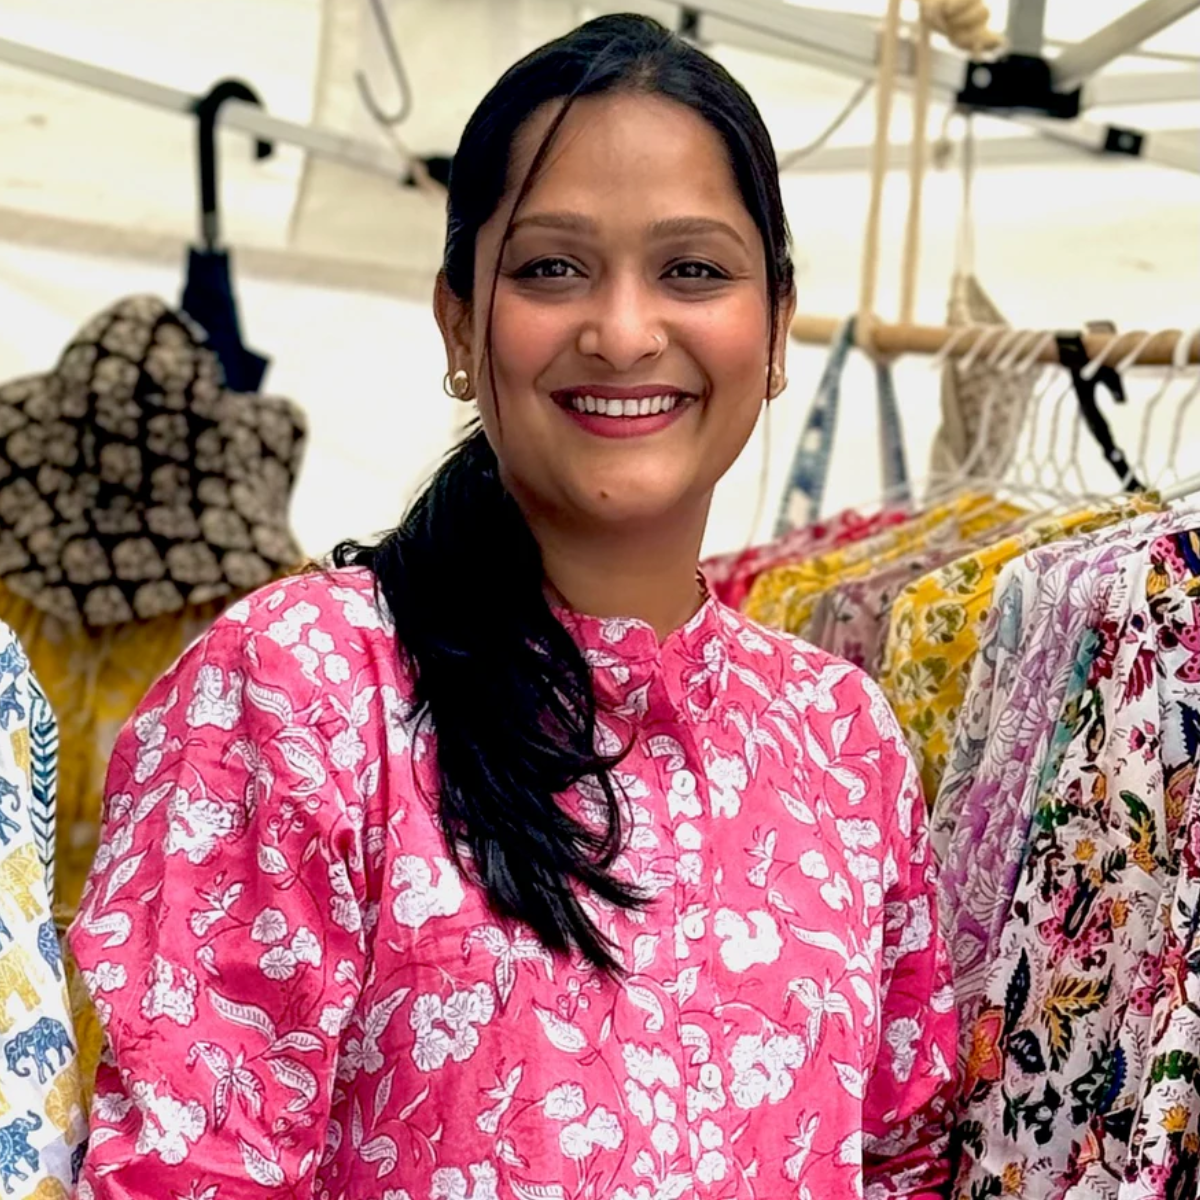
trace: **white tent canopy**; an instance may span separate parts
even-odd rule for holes
[[[241,305],[250,343],[273,357],[268,386],[291,395],[308,409],[314,435],[294,514],[305,547],[319,553],[341,535],[361,535],[389,524],[451,437],[455,415],[437,387],[444,364],[425,300],[441,253],[442,215],[437,201],[376,174],[330,163],[281,144],[270,160],[253,162],[244,135],[229,132],[220,139],[225,240],[235,249]],[[406,153],[450,153],[467,115],[499,72],[524,52],[599,8],[562,0],[388,0],[387,11],[412,86],[412,116],[389,137],[365,113],[353,76],[361,68],[386,106],[398,99],[367,0],[115,0],[99,9],[62,0],[5,0],[0,38],[196,95],[227,76],[252,83],[272,117],[352,137],[403,174]],[[1187,94],[1200,52],[1200,15],[1183,19],[1103,72],[1095,94],[1123,101],[1088,109],[1087,121],[1142,128],[1196,159],[1197,174],[1134,159],[1099,159],[1049,143],[1025,126],[989,119],[979,121],[982,169],[976,196],[980,275],[1014,323],[1068,327],[1094,317],[1142,327],[1200,325],[1196,288],[1200,238],[1200,98],[1136,104],[1137,97]],[[0,303],[8,317],[0,328],[1,377],[47,368],[82,319],[131,289],[178,293],[182,252],[197,225],[194,120],[4,64],[0,56]],[[796,245],[802,308],[836,314],[853,308],[867,187],[860,150],[872,137],[872,105],[866,104],[840,129],[827,150],[787,174],[785,188]],[[770,39],[731,36],[710,46],[756,96],[781,152],[807,144],[832,120],[858,85],[858,77],[772,49]],[[818,350],[793,355],[791,392],[776,408],[769,449],[757,438],[726,484],[714,513],[713,546],[736,545],[749,536],[764,459],[775,495],[821,361]],[[943,314],[957,221],[959,185],[952,171],[929,178],[919,316],[936,322]],[[1045,31],[1052,44],[1078,42],[1127,10],[1133,0],[1047,0]],[[901,371],[901,397],[917,464],[936,419],[935,381],[924,364]],[[883,279],[896,280],[905,183],[897,173],[888,192]],[[831,488],[830,503],[870,500],[871,482],[859,471]],[[878,19],[884,0],[826,3],[829,13]],[[873,433],[866,413],[847,434],[847,458]],[[678,5],[650,2],[630,5],[677,21]],[[907,139],[908,105],[898,105],[894,136]],[[885,317],[895,292],[886,285],[879,301]],[[940,129],[944,108],[935,105],[930,128]],[[1005,27],[1005,5],[996,3],[995,23]]]

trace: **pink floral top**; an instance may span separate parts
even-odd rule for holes
[[[236,605],[154,689],[119,741],[110,771],[102,848],[71,940],[112,1045],[101,1074],[80,1200],[236,1200],[274,1196],[360,1200],[675,1200],[697,1197],[827,1200],[941,1196],[948,1179],[945,1124],[956,1038],[952,993],[939,937],[924,811],[907,749],[879,692],[860,672],[712,602],[663,644],[640,622],[564,617],[594,666],[604,749],[633,744],[617,773],[627,811],[627,846],[615,870],[655,897],[642,914],[591,906],[627,968],[619,982],[546,952],[524,927],[506,927],[452,865],[429,799],[437,789],[432,734],[413,725],[393,636],[365,571],[340,571],[291,579]],[[586,818],[598,795],[585,781],[562,799]]]

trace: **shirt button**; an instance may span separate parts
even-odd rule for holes
[[[721,1075],[718,1067],[715,1063],[709,1062],[701,1066],[699,1074],[699,1080],[702,1087],[707,1091],[713,1091],[719,1088],[721,1083]]]
[[[687,770],[674,771],[671,782],[671,788],[677,795],[690,796],[696,792],[696,779],[693,773]]]

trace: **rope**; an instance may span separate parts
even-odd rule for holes
[[[898,60],[901,0],[889,0],[883,32],[877,89],[876,130],[873,148],[871,185],[863,253],[859,303],[855,334],[857,344],[869,352],[873,341],[872,331],[877,284],[883,192],[887,174],[890,127]]]
[[[921,16],[933,31],[948,39],[953,46],[974,57],[997,51],[1003,44],[1003,38],[990,29],[990,12],[983,0],[920,0]]]
[[[785,153],[779,158],[778,169],[781,174],[787,172],[800,162],[820,151],[844,125],[863,103],[875,84],[875,80],[869,79],[862,82],[842,109],[828,127],[807,145]]]
[[[932,81],[932,34],[939,33],[957,48],[975,57],[1001,47],[1002,39],[990,29],[990,12],[982,0],[919,0],[920,12],[915,41],[915,81],[909,205],[906,227],[901,283],[901,322],[911,322],[915,305],[919,257],[923,191],[928,155],[927,124]],[[864,243],[856,341],[864,350],[872,350],[875,300],[877,292],[882,204],[887,173],[892,109],[899,60],[901,0],[889,0],[882,36],[877,92],[876,134],[873,147],[871,186]]]

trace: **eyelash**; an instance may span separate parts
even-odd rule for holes
[[[713,264],[699,260],[684,260],[673,264],[668,269],[668,276],[688,282],[716,282],[729,280],[731,276]],[[580,269],[563,257],[541,259],[529,264],[516,272],[515,278],[525,280],[563,280],[573,277],[565,274],[541,274],[543,270],[552,267],[557,268],[564,267],[576,272]],[[672,275],[685,268],[697,268],[708,274]]]

